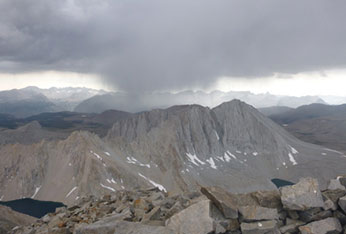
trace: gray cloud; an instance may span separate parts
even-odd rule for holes
[[[206,87],[216,81],[219,76],[259,77],[280,73],[292,74],[298,72],[346,67],[346,13],[346,1],[340,0],[331,1],[311,0],[298,1],[264,0],[259,1],[247,0],[219,0],[215,1],[205,0],[169,0],[165,1],[157,0],[138,1],[118,0],[68,0],[64,1],[46,0],[1,0],[0,5],[0,71],[21,72],[52,69],[100,74],[110,85],[114,85],[133,93],[156,90],[195,87]]]

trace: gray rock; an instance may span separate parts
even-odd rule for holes
[[[298,232],[298,227],[304,225],[305,223],[301,221],[295,221],[291,223],[284,226],[280,227],[280,229],[279,229],[281,233],[294,233]]]
[[[78,227],[75,231],[75,234],[128,234],[132,233],[141,234],[178,234],[178,233],[165,227],[159,226],[154,226],[144,225],[139,223],[122,221],[108,222],[100,221],[95,223]]]
[[[242,223],[241,226],[241,230],[243,234],[261,234],[274,233],[278,232],[278,227],[277,229],[276,221],[270,220],[272,221],[266,221],[250,223]]]
[[[216,207],[222,212],[226,219],[227,218],[233,219],[238,218],[238,210],[236,205],[230,194],[224,190],[218,187],[203,187],[202,189],[201,187],[201,192],[211,200]]]
[[[185,209],[176,214],[166,221],[166,226],[171,229],[176,231],[179,234],[206,234],[210,232],[214,231],[214,222],[210,215],[210,200],[203,200],[197,203],[196,203]]]
[[[324,205],[323,199],[320,191],[318,181],[312,178],[304,178],[299,180],[297,184],[290,186],[282,187],[280,190],[281,194],[281,198],[284,208],[292,210],[306,210],[312,208],[321,207],[321,209]]]
[[[263,207],[272,208],[278,208],[278,209],[282,208],[282,205],[280,196],[280,192],[277,190],[273,190],[271,191],[258,191],[250,193],[251,197],[255,199],[259,206]]]
[[[307,223],[308,222],[310,222],[327,218],[332,216],[332,212],[329,210],[325,211],[321,211],[321,209],[319,208],[315,208],[308,210],[300,212],[299,211],[300,220]]]
[[[341,224],[340,223],[338,219],[334,218],[329,218],[313,222],[308,224],[304,226],[299,227],[299,231],[303,234],[337,234],[341,232],[342,230]]]
[[[337,206],[334,202],[329,199],[328,199],[324,201],[324,205],[323,209],[326,210],[330,210],[334,211],[337,210]]]
[[[339,176],[337,179],[339,180],[342,186],[346,187],[346,176]]]
[[[339,207],[346,213],[346,196],[342,197],[341,197],[338,202]]]
[[[246,221],[251,221],[270,220],[279,219],[278,213],[276,209],[268,208],[257,206],[244,206],[239,208],[239,212],[242,216],[242,220],[243,219]]]
[[[326,190],[322,192],[322,194],[325,199],[329,199],[336,204],[337,204],[337,203],[339,199],[340,198],[346,195],[346,191],[344,190],[336,189],[338,190]]]
[[[339,189],[342,190],[346,190],[346,188],[341,184],[339,179],[333,179],[329,181],[328,188],[326,189],[331,190],[335,190]]]

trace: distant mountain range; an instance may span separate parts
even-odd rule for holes
[[[9,114],[14,116],[18,118],[23,118],[34,115],[46,112],[71,111],[82,101],[91,97],[95,95],[105,94],[107,92],[100,90],[96,90],[84,88],[60,88],[40,89],[36,87],[29,87],[22,89],[17,89],[5,91],[0,91],[0,114]]]
[[[304,105],[315,103],[327,104],[323,99],[317,96],[308,96],[300,97],[273,95],[268,93],[262,94],[254,94],[250,92],[240,92],[234,91],[228,92],[214,91],[209,93],[200,91],[187,91],[175,93],[147,93],[135,95],[122,92],[109,92],[85,88],[60,88],[40,89],[36,87],[28,87],[23,89],[17,89],[0,92],[0,114],[8,114],[18,118],[24,118],[46,112],[51,112],[72,111],[82,113],[100,113],[112,109],[135,113],[148,110],[160,108],[167,108],[174,105],[198,104],[212,108],[222,103],[235,99],[241,100],[257,108],[266,108],[280,106],[295,108]],[[331,101],[330,105],[335,101],[339,102],[343,100],[343,97],[334,97],[326,96],[327,99]]]
[[[209,93],[199,91],[195,92],[191,91],[183,91],[185,92],[173,93],[148,93],[137,96],[119,92],[117,93],[110,93],[102,95],[97,95],[82,102],[74,109],[77,112],[84,112],[86,113],[95,112],[99,113],[109,109],[114,109],[132,112],[136,112],[159,108],[166,108],[173,105],[200,104],[201,105],[211,107],[211,108],[216,106],[223,102],[229,101],[235,99],[241,100],[257,108],[276,106],[285,106],[294,108],[303,105],[314,103],[325,103],[322,99],[317,96],[306,96],[302,97],[282,96],[273,95],[268,93],[264,94],[254,94],[250,92],[226,92],[216,91]]]
[[[346,104],[340,105],[311,104],[292,109],[289,108],[285,111],[269,114],[268,116],[273,120],[284,127],[288,131],[300,139],[309,142],[340,150],[346,152]]]
[[[0,200],[10,200],[27,197],[43,200],[59,201],[68,204],[73,204],[83,196],[92,194],[97,196],[123,189],[145,188],[153,186],[165,191],[177,192],[198,190],[200,186],[219,186],[234,192],[243,192],[261,189],[272,189],[276,187],[271,181],[274,177],[296,182],[299,177],[310,176],[318,178],[323,188],[327,180],[343,173],[346,165],[346,156],[342,153],[319,146],[303,142],[294,137],[254,108],[238,100],[221,104],[212,109],[198,105],[183,105],[131,114],[125,112],[105,113],[98,115],[73,114],[55,118],[82,126],[92,120],[96,122],[109,123],[108,129],[104,135],[92,133],[88,131],[70,131],[75,128],[62,125],[43,127],[37,121],[13,130],[7,130],[6,136],[12,136],[16,142],[3,142],[0,148],[0,188]],[[28,142],[28,138],[35,139],[35,132],[41,134],[53,134],[43,139],[36,138],[35,142]],[[60,133],[66,133],[64,137],[58,137]],[[42,121],[49,118],[43,116]],[[84,123],[83,118],[87,119]]]

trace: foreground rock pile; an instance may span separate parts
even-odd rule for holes
[[[102,234],[106,233],[125,234],[133,233],[142,234],[197,234],[220,233],[237,234],[241,233],[248,234],[277,234],[282,233],[323,234],[346,233],[346,178],[342,177],[331,181],[327,190],[321,192],[317,180],[310,178],[303,178],[295,185],[287,186],[275,191],[261,191],[245,194],[231,194],[218,187],[201,187],[201,193],[193,193],[172,196],[157,189],[132,191],[119,191],[98,199],[92,197],[84,198],[76,205],[68,208],[58,208],[54,214],[48,214],[30,226],[15,228],[11,233],[50,233],[63,234],[67,233],[86,234]]]

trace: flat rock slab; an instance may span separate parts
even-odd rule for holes
[[[275,233],[279,233],[279,230],[278,230],[276,221],[272,220],[271,221],[267,221],[248,223],[243,223],[241,224],[241,228],[242,234],[260,234]]]
[[[210,199],[217,208],[221,211],[225,218],[234,219],[238,218],[238,210],[237,205],[232,197],[229,193],[222,189],[218,187],[203,187],[202,189],[201,187],[201,192]]]
[[[343,211],[346,212],[346,196],[342,197],[341,197],[338,202],[338,204]]]
[[[203,200],[194,204],[174,215],[166,221],[166,227],[167,227],[173,230],[178,234],[207,234],[214,231],[214,222],[210,215],[210,200]]]
[[[280,189],[281,195],[281,200],[284,208],[292,210],[299,210],[301,211],[313,208],[320,207],[322,208],[324,206],[324,202],[319,187],[318,180],[311,178],[304,178],[299,180],[297,184],[290,186],[283,187]]]
[[[239,208],[239,212],[242,216],[243,219],[247,221],[253,221],[268,220],[272,220],[279,219],[278,213],[276,209],[268,208],[257,206],[244,206]]]
[[[299,227],[299,231],[303,234],[337,234],[341,233],[342,229],[341,225],[338,219],[334,218],[329,218],[322,220],[313,222],[308,224],[304,226]]]
[[[139,223],[122,221],[116,221],[114,222],[107,223],[103,222],[97,222],[93,224],[87,225],[82,226],[77,228],[75,231],[76,234],[135,234],[133,233],[140,234],[178,234],[178,233],[168,228],[160,226],[154,226],[144,225]]]

